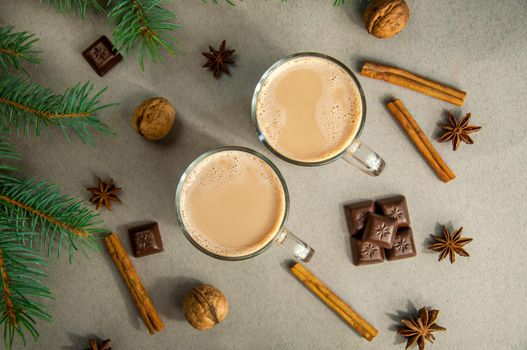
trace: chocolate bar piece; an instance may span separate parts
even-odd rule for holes
[[[380,263],[384,262],[384,249],[383,249],[376,245],[368,242],[364,242],[358,239],[352,237],[351,240],[353,259],[354,264],[358,266],[365,265]]]
[[[412,230],[411,228],[403,228],[398,230],[394,242],[393,247],[385,252],[387,260],[396,260],[408,258],[416,256],[416,252],[414,240]]]
[[[363,237],[363,241],[366,242],[372,243],[386,249],[391,249],[396,235],[398,225],[397,224],[397,220],[389,217],[371,213],[368,217],[364,230]]]
[[[373,213],[375,209],[374,202],[370,200],[347,205],[344,208],[348,225],[349,232],[351,236],[355,236],[364,228],[367,217],[369,213]]]
[[[83,57],[87,60],[90,65],[96,72],[99,76],[103,76],[112,68],[118,63],[122,60],[122,57],[113,46],[109,39],[105,36],[101,36],[101,37],[86,49],[82,53]]]
[[[153,223],[129,229],[129,234],[131,242],[133,253],[135,257],[140,257],[153,254],[158,253],[163,251],[163,246],[159,230],[158,223]]]
[[[398,227],[410,227],[410,218],[406,200],[404,196],[400,195],[397,196],[379,200],[376,201],[377,206],[383,214],[392,218],[397,219]]]

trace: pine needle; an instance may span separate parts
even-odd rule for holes
[[[175,15],[160,5],[168,0],[115,0],[112,8],[108,14],[109,19],[116,25],[113,34],[114,44],[121,53],[128,54],[134,47],[138,47],[138,62],[142,69],[144,69],[144,60],[148,55],[154,63],[162,61],[162,57],[160,53],[161,49],[165,50],[170,54],[175,53],[175,41],[167,34],[180,28],[179,24],[174,23]]]
[[[51,291],[41,282],[46,276],[42,269],[46,265],[46,261],[39,252],[43,248],[49,257],[54,246],[59,257],[63,245],[67,248],[70,262],[75,251],[90,249],[97,249],[96,238],[106,231],[94,227],[99,223],[97,214],[87,208],[82,200],[61,194],[56,186],[50,185],[43,181],[38,182],[30,179],[19,180],[11,174],[15,167],[6,165],[4,162],[18,158],[13,145],[0,139],[0,323],[4,328],[4,344],[6,349],[11,349],[15,338],[20,338],[24,343],[27,335],[35,339],[39,336],[36,326],[37,320],[51,321],[51,317],[41,299],[52,299]]]
[[[45,305],[37,300],[42,299],[52,299],[51,291],[41,282],[46,276],[41,268],[46,265],[45,260],[26,246],[22,245],[11,231],[9,225],[0,220],[0,324],[4,324],[4,344],[6,349],[11,349],[15,336],[19,336],[25,344],[25,334],[29,333],[35,340],[39,334],[35,327],[36,319],[51,321],[51,317]]]
[[[103,7],[98,0],[40,0],[45,1],[50,4],[54,6],[59,13],[69,14],[73,12],[78,13],[84,18],[86,14],[89,9],[93,9],[96,11],[102,11]]]
[[[41,132],[42,128],[51,125],[60,127],[69,141],[68,130],[73,131],[83,142],[93,143],[87,127],[91,127],[103,133],[110,134],[109,128],[96,117],[97,112],[111,105],[100,105],[99,97],[105,92],[106,88],[92,94],[94,88],[92,84],[88,82],[83,85],[78,84],[61,95],[56,95],[50,90],[32,82],[25,78],[6,75],[8,76],[0,77],[0,127],[5,128],[11,131],[22,132],[29,136],[32,127],[38,137]]]
[[[13,32],[14,26],[6,26],[4,27],[0,27],[0,73],[4,72],[4,73],[8,72],[9,68],[13,67],[18,70],[25,72],[23,66],[23,62],[36,63],[40,63],[41,61],[37,55],[38,51],[32,50],[33,44],[39,40],[33,34],[26,32]]]

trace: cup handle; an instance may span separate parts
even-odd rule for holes
[[[374,151],[360,140],[356,140],[350,148],[344,155],[342,158],[349,163],[353,165],[365,173],[372,176],[377,176],[383,171],[385,164],[384,160]]]
[[[295,258],[301,261],[305,262],[309,262],[315,252],[313,248],[296,236],[290,232],[287,228],[283,228],[276,238],[276,242],[280,244],[280,246],[292,253]]]

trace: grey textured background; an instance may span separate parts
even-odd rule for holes
[[[177,13],[184,29],[176,35],[180,43],[178,56],[168,57],[164,65],[148,65],[142,73],[132,56],[126,59],[102,79],[95,74],[81,56],[81,51],[102,34],[112,34],[104,15],[90,14],[86,19],[56,14],[52,8],[35,0],[1,0],[0,22],[37,33],[44,63],[28,69],[33,79],[60,91],[78,81],[92,80],[98,88],[110,87],[103,101],[120,103],[100,116],[118,135],[110,138],[95,134],[96,147],[86,146],[75,140],[69,145],[57,129],[40,138],[16,138],[25,174],[58,183],[66,192],[88,198],[85,188],[95,183],[97,176],[112,176],[123,189],[122,202],[110,213],[101,211],[106,227],[118,233],[128,245],[126,228],[141,220],[159,221],[165,247],[164,253],[133,260],[166,323],[166,331],[149,337],[114,266],[105,254],[76,257],[71,267],[64,258],[50,262],[48,282],[57,299],[49,304],[55,322],[37,324],[42,335],[37,344],[30,342],[28,349],[82,349],[89,334],[112,338],[114,349],[401,349],[405,346],[394,330],[398,316],[427,304],[442,311],[438,323],[448,329],[430,349],[527,349],[526,321],[527,286],[525,196],[526,152],[527,32],[525,28],[527,1],[409,1],[412,16],[406,29],[394,39],[383,41],[368,35],[360,18],[361,6],[334,8],[331,0],[281,2],[248,0],[235,6],[204,4],[197,0],[173,1],[166,5]],[[243,145],[271,155],[257,140],[249,118],[251,93],[260,75],[276,60],[291,53],[308,50],[335,56],[356,71],[365,58],[391,63],[469,91],[466,103],[462,109],[398,87],[360,77],[367,98],[368,118],[362,139],[381,154],[388,164],[380,178],[370,178],[342,161],[318,168],[299,168],[272,157],[287,179],[292,199],[289,228],[314,246],[317,252],[308,267],[381,331],[372,344],[362,339],[295,280],[283,266],[289,255],[277,247],[252,260],[234,263],[214,260],[194,249],[177,228],[173,199],[178,178],[188,162],[204,151],[220,145]],[[353,267],[342,207],[343,203],[399,193],[407,196],[419,256],[413,259],[365,267]],[[435,136],[448,108],[457,114],[473,112],[472,123],[484,127],[474,138],[476,143],[452,153],[450,144],[434,144],[459,178],[448,184],[440,182],[386,111],[383,102],[394,95],[402,99],[428,136]],[[196,281],[211,283],[224,291],[230,301],[230,312],[225,322],[209,332],[200,333],[185,323],[180,306],[183,293]],[[150,96],[165,96],[177,106],[177,126],[167,141],[157,144],[145,141],[133,131],[130,122],[133,107]],[[475,239],[467,248],[471,255],[451,265],[426,250],[426,242],[441,223],[465,227],[466,235]],[[237,51],[237,63],[232,76],[214,80],[201,66],[207,45],[218,45],[223,38]]]

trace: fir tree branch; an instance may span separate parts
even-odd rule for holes
[[[98,0],[45,0],[50,4],[54,6],[59,13],[64,13],[68,14],[72,12],[79,13],[83,19],[89,9],[93,9],[97,11],[102,11],[103,7]]]
[[[177,17],[173,13],[160,6],[168,0],[116,0],[108,16],[116,26],[113,33],[114,44],[122,54],[128,54],[134,47],[138,45],[138,61],[142,69],[144,68],[144,59],[148,54],[154,63],[161,61],[160,50],[164,49],[171,54],[175,52],[175,43],[172,38],[167,36],[168,32],[176,30],[181,27],[172,21]]]
[[[62,195],[56,186],[50,185],[44,181],[24,180],[16,180],[12,178],[0,179],[0,216],[6,218],[13,232],[23,234],[23,239],[27,239],[32,245],[39,242],[38,247],[46,246],[50,256],[53,245],[57,243],[57,257],[61,254],[63,244],[67,247],[70,259],[75,251],[80,249],[84,251],[85,246],[91,249],[96,247],[95,239],[97,235],[104,233],[105,231],[94,227],[99,223],[98,215],[84,206],[84,201],[74,197]]]
[[[50,314],[40,300],[53,298],[50,291],[41,281],[46,277],[41,268],[46,265],[44,259],[36,251],[47,243],[49,256],[54,242],[58,244],[57,255],[59,255],[63,244],[68,245],[70,260],[75,250],[95,247],[95,237],[103,231],[94,227],[98,215],[86,208],[81,200],[60,194],[56,186],[52,186],[43,181],[39,182],[32,180],[18,180],[10,175],[11,170],[17,170],[13,167],[5,165],[5,161],[18,158],[13,145],[0,139],[0,322],[4,328],[4,343],[6,349],[11,349],[16,336],[20,337],[24,343],[27,333],[36,339],[39,334],[35,327],[37,320],[51,320]]]
[[[43,285],[41,280],[46,277],[40,267],[46,265],[44,260],[29,248],[21,244],[9,230],[9,225],[0,222],[0,324],[4,324],[4,344],[6,349],[11,349],[16,334],[25,342],[25,334],[29,333],[35,340],[38,336],[38,332],[35,327],[36,319],[51,321],[51,317],[44,305],[37,300],[42,299],[51,299],[52,295],[47,287]]]
[[[40,59],[37,57],[38,51],[32,50],[33,44],[39,40],[33,34],[26,32],[13,32],[14,27],[10,26],[6,26],[4,27],[0,27],[0,74],[3,70],[4,74],[12,67],[25,72],[23,68],[23,63],[24,61],[32,63],[40,63]]]
[[[0,77],[0,127],[19,132],[23,130],[28,136],[32,126],[37,136],[41,133],[41,128],[50,125],[59,126],[69,141],[68,130],[73,131],[84,142],[93,143],[87,127],[91,126],[102,133],[110,134],[108,128],[94,115],[99,111],[111,105],[100,105],[99,97],[105,92],[106,88],[92,95],[94,85],[89,82],[83,85],[78,84],[68,90],[62,95],[56,95],[50,90],[21,77],[7,76]]]

